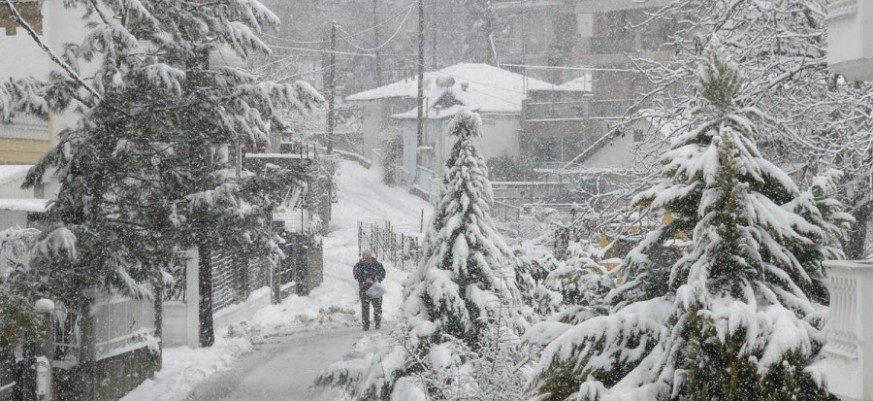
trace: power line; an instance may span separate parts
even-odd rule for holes
[[[297,40],[279,37],[274,35],[263,33],[263,36],[273,39],[278,40],[289,43],[296,44],[325,44],[329,42],[325,40]]]
[[[374,48],[363,48],[358,46],[353,43],[346,37],[343,38],[349,45],[358,50],[368,52],[376,51],[380,50],[386,46],[395,39],[398,34],[402,31],[405,24],[412,12],[414,8],[410,7],[397,29],[388,39],[388,40]],[[344,33],[349,34],[340,27],[337,28]]]
[[[303,48],[284,46],[274,45],[270,48],[279,49],[300,51],[309,52],[330,54],[347,55],[354,56],[371,57],[375,57],[375,55],[370,53],[360,53],[340,51],[335,51],[324,49]]]
[[[387,18],[386,20],[379,24],[374,26],[357,32],[352,34],[347,32],[343,30],[347,35],[345,39],[362,35],[386,25],[390,22],[394,20],[404,14],[406,10],[395,13],[393,13],[391,17]],[[415,5],[414,3],[406,8],[411,11]],[[404,20],[409,13],[407,12]]]
[[[332,67],[334,65],[328,65],[324,67],[316,70],[308,71],[298,72],[289,76],[284,77],[274,80],[277,82],[281,82],[293,79],[302,76],[319,73],[323,73],[326,70]],[[336,65],[342,64],[338,62]]]
[[[610,72],[638,72],[638,70],[632,69],[609,68],[587,67],[576,67],[554,66],[525,65],[525,64],[500,64],[501,67],[512,67],[529,69],[540,70],[558,70],[581,71]]]

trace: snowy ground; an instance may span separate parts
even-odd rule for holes
[[[427,219],[432,209],[426,202],[402,190],[383,185],[377,172],[364,169],[354,163],[342,161],[337,178],[339,202],[335,204],[330,234],[324,238],[324,283],[307,297],[291,296],[280,305],[272,305],[259,312],[250,320],[219,331],[216,345],[210,349],[173,348],[164,350],[164,367],[157,375],[126,396],[121,401],[181,401],[189,398],[198,401],[227,400],[274,400],[293,401],[315,399],[307,390],[317,372],[353,351],[353,344],[364,335],[359,328],[360,305],[357,294],[357,286],[352,277],[352,266],[358,260],[357,221],[390,221],[397,227],[419,227],[422,209]],[[402,284],[407,274],[386,264],[387,275],[385,285],[388,291],[383,302],[384,318],[389,322],[398,316]]]

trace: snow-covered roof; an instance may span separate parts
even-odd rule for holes
[[[592,92],[592,77],[589,75],[583,75],[583,76],[567,82],[556,87],[555,90],[564,91],[573,91]]]
[[[26,199],[4,198],[0,198],[0,210],[15,211],[30,212],[43,213],[47,211],[48,203],[51,201],[47,199]]]
[[[0,165],[0,184],[6,183],[10,181],[23,178],[27,174],[28,170],[33,166],[31,165]]]
[[[554,89],[556,85],[518,74],[486,64],[460,63],[437,71],[425,73],[424,94],[430,107],[428,118],[442,118],[453,115],[458,110],[451,105],[443,107],[438,113],[435,109],[440,107],[440,101],[449,96],[459,105],[484,113],[520,113],[523,101],[526,96],[525,89]],[[346,97],[346,101],[365,101],[396,98],[417,98],[417,77],[408,79]],[[397,118],[417,117],[417,109],[393,117]]]

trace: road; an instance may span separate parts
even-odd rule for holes
[[[262,344],[256,345],[253,351],[239,359],[230,369],[215,374],[199,385],[187,400],[192,401],[331,401],[341,399],[341,394],[335,390],[324,391],[311,389],[310,387],[318,373],[330,364],[341,360],[353,351],[353,344],[364,336],[360,328],[345,328],[332,331],[313,331],[269,338]]]

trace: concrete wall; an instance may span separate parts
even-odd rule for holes
[[[22,228],[26,228],[28,224],[28,213],[23,211],[18,211],[0,210],[0,231],[10,228],[18,227]]]
[[[159,370],[161,365],[160,354],[154,353],[145,346],[113,357],[94,362],[84,363],[69,369],[55,367],[52,372],[55,401],[113,401],[118,400],[141,384]]]
[[[621,135],[613,136],[600,150],[589,157],[581,166],[586,169],[620,169],[633,167],[634,163],[634,149],[637,143],[634,140],[634,134],[631,132]]]
[[[161,339],[163,347],[173,347],[186,346],[194,348],[199,346],[199,259],[196,248],[187,252],[187,258],[185,282],[185,301],[165,301],[162,306],[163,310]]]
[[[403,137],[403,167],[413,175],[417,165],[422,165],[436,172],[441,172],[442,166],[448,158],[455,139],[447,130],[451,119],[425,120],[425,145],[433,148],[430,154],[436,156],[422,161],[417,161],[417,124],[415,120],[398,120]],[[482,157],[486,160],[505,155],[515,158],[519,157],[520,142],[519,138],[520,124],[519,115],[503,114],[482,114],[482,137],[474,140],[474,144]]]
[[[482,126],[483,136],[473,142],[485,160],[506,155],[515,158],[519,157],[519,136],[520,124],[519,115],[496,115],[482,114]],[[453,138],[449,140],[453,143]]]
[[[372,152],[375,150],[381,150],[383,140],[387,139],[392,130],[400,131],[404,125],[402,121],[393,119],[392,115],[406,112],[415,107],[416,103],[415,99],[399,98],[391,98],[368,101],[349,102],[349,107],[357,107],[361,109],[362,122],[361,127],[363,139],[363,156],[373,161],[378,160],[378,157]]]

